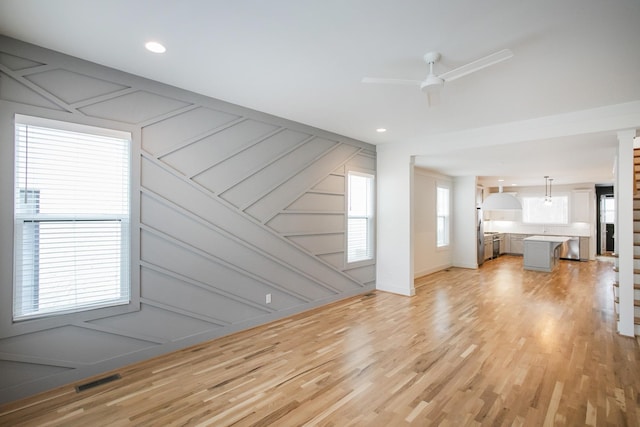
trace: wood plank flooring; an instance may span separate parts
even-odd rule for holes
[[[640,352],[637,340],[616,335],[611,284],[615,281],[611,263],[601,261],[579,262],[563,261],[553,273],[523,271],[521,257],[503,256],[477,270],[451,269],[417,279],[417,295],[411,298],[380,292],[374,292],[118,370],[122,379],[77,394],[72,385],[0,407],[0,425],[74,426],[173,425],[206,426],[290,426],[307,425],[338,426],[466,425],[545,426],[549,425],[640,426]]]

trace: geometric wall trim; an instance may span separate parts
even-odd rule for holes
[[[10,124],[14,113],[117,129],[130,129],[134,136],[134,189],[136,253],[132,254],[131,265],[139,273],[138,310],[84,318],[67,323],[47,320],[0,339],[0,403],[111,370],[138,361],[370,290],[375,288],[375,261],[354,268],[345,263],[346,221],[346,172],[351,167],[375,171],[375,146],[117,71],[0,36],[0,117],[9,125],[0,127],[0,193],[2,197],[0,269],[0,311],[11,312],[12,262],[13,129]]]

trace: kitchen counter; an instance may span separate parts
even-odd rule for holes
[[[564,243],[570,240],[570,237],[562,236],[541,236],[537,235],[528,237],[523,239],[524,247],[524,268],[530,270],[550,272],[554,269],[557,264],[559,257],[559,247]]]
[[[561,236],[541,235],[536,235],[534,236],[530,236],[522,240],[527,241],[539,241],[548,242],[563,243],[571,239],[571,237],[565,236]]]

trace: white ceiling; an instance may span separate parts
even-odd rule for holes
[[[189,90],[375,144],[420,143],[435,134],[530,119],[640,100],[640,0],[547,0],[525,1],[501,0],[268,0],[189,0],[173,1],[139,0],[1,0],[0,5],[0,33],[58,51]],[[617,137],[613,133],[464,150],[460,152],[417,158],[416,164],[450,175],[462,175],[501,176],[526,185],[547,175],[556,176],[560,182],[610,182]],[[424,94],[414,87],[362,84],[364,76],[424,79],[427,68],[421,57],[432,49],[443,54],[435,71],[443,72],[505,48],[513,50],[514,58],[447,84],[440,93],[437,104],[429,108]],[[162,56],[144,51],[143,43],[152,39],[162,42],[169,50]],[[374,132],[379,126],[389,129],[384,135]]]

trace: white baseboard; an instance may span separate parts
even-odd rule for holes
[[[420,277],[440,271],[449,268],[453,266],[449,264],[445,264],[447,265],[442,265],[426,269],[420,271],[414,272],[414,279]]]
[[[414,296],[415,294],[415,287],[412,285],[410,289],[403,288],[385,285],[381,285],[377,284],[376,286],[376,290],[386,292],[402,295],[407,296]]]

